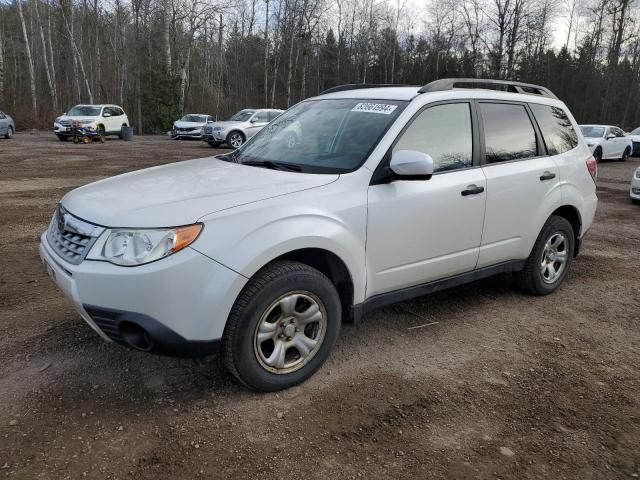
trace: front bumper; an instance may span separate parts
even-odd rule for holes
[[[104,340],[116,342],[138,350],[174,356],[200,356],[215,352],[223,333],[227,318],[235,300],[246,282],[246,278],[190,248],[156,262],[136,267],[120,267],[106,262],[85,260],[77,266],[63,260],[52,250],[43,233],[39,251],[41,259],[53,280],[73,304],[81,316]]]
[[[640,200],[640,179],[636,178],[635,175],[634,176],[631,183],[630,193],[630,197],[635,200]]]
[[[188,138],[201,139],[203,136],[202,129],[179,130],[174,128],[171,132],[172,138]]]
[[[222,131],[215,131],[211,133],[207,133],[205,132],[202,136],[203,141],[212,142],[223,143],[226,139],[226,137]]]

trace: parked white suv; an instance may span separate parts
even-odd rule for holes
[[[608,125],[579,125],[588,146],[593,154],[597,162],[603,159],[619,159],[625,162],[631,156],[633,149],[633,144],[632,139],[625,134],[620,128]]]
[[[122,139],[122,128],[129,126],[129,120],[123,109],[119,106],[115,105],[76,105],[72,109],[55,119],[54,124],[54,132],[60,141],[67,141],[71,134],[71,124],[75,121],[79,122],[81,126],[94,128],[98,132],[103,135],[116,135]]]
[[[517,283],[536,296],[551,293],[563,282],[596,211],[596,164],[566,106],[545,88],[526,84],[457,79],[436,81],[423,87],[369,88],[341,87],[298,104],[280,116],[241,148],[225,155],[171,164],[118,176],[73,190],[62,199],[41,241],[40,254],[48,271],[89,325],[103,338],[139,350],[174,355],[200,356],[221,350],[226,365],[242,383],[260,391],[274,391],[296,384],[311,376],[329,355],[343,321],[357,321],[373,308],[502,272],[513,272]],[[297,143],[288,142],[286,133],[294,123],[301,137]],[[485,86],[516,91],[512,93],[481,89]]]

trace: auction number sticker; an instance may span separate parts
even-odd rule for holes
[[[383,114],[388,115],[392,113],[397,107],[397,105],[384,104],[380,103],[358,103],[353,107],[351,111],[356,112],[362,112]]]

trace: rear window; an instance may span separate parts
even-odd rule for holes
[[[528,158],[537,156],[537,149],[535,132],[524,106],[517,104],[504,104],[480,103],[480,110],[482,115],[485,140],[486,163],[494,163]]]
[[[558,107],[536,104],[529,104],[532,110],[540,128],[549,155],[555,155],[560,154],[575,148],[578,144],[578,138],[569,118],[564,110]]]

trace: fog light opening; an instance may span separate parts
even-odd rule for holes
[[[153,345],[152,339],[146,330],[140,326],[134,323],[125,321],[119,323],[119,327],[120,333],[125,342],[133,348],[142,351],[150,351]]]

